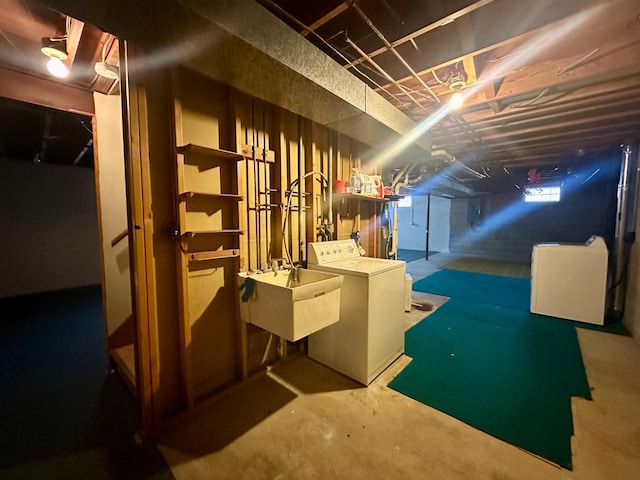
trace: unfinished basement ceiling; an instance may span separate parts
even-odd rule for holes
[[[106,33],[93,26],[70,18],[66,46],[69,57],[68,63],[70,74],[66,80],[57,80],[47,73],[46,66],[47,57],[40,52],[42,38],[62,38],[65,34],[67,17],[60,13],[34,0],[0,0],[0,69],[2,74],[6,70],[23,73],[50,81],[52,90],[57,84],[70,85],[87,90],[108,94],[114,86],[115,82],[97,75],[93,66],[102,60],[103,48],[107,64],[118,65],[119,58],[117,44],[113,36]]]
[[[6,99],[0,98],[0,160],[25,161],[37,164],[43,163],[94,168],[92,127],[91,118],[77,113],[63,111]]]
[[[0,0],[0,158],[38,163],[47,163],[87,167],[93,167],[93,157],[91,119],[87,114],[93,112],[92,92],[113,93],[118,91],[118,81],[97,75],[93,65],[103,60],[110,65],[118,66],[119,60],[118,46],[115,37],[92,26],[66,16],[33,0]],[[63,80],[52,77],[46,70],[47,57],[40,52],[42,38],[60,38],[67,35],[66,47],[68,55],[69,76]]]
[[[636,138],[640,129],[640,3],[636,0],[595,1],[575,0],[467,0],[441,1],[387,0],[333,1],[310,3],[291,0],[259,0],[266,8],[374,89],[416,122],[427,121],[459,90],[465,98],[465,106],[432,126],[433,149],[445,151],[480,174],[461,169],[455,175],[478,190],[496,189],[513,182],[514,173],[525,179],[529,169],[537,169],[539,173],[568,171],[602,156],[614,156],[621,142]]]

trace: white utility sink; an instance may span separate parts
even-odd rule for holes
[[[251,323],[290,341],[296,341],[338,321],[340,308],[340,291],[343,281],[343,276],[310,270],[299,268],[296,281],[292,270],[280,270],[255,274],[239,273],[239,285],[243,284],[248,277],[255,281],[252,295],[247,302],[240,301],[240,318],[247,323]],[[244,289],[238,294],[242,297]]]

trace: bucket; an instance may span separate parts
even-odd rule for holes
[[[343,180],[337,180],[334,182],[335,188],[335,193],[345,193],[347,181]]]

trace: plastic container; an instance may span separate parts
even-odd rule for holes
[[[373,177],[363,174],[361,175],[362,180],[361,189],[361,194],[371,196],[375,196]]]
[[[356,168],[353,168],[352,171],[351,179],[350,180],[350,184],[352,189],[352,193],[361,193],[362,185],[362,175],[360,171]]]
[[[346,191],[347,181],[345,180],[336,180],[335,183],[335,192],[338,193],[345,193]]]

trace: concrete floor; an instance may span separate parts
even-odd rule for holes
[[[278,366],[266,374],[172,421],[162,434],[159,447],[177,479],[420,479],[585,479],[640,479],[640,347],[630,338],[577,328],[589,382],[593,390],[593,401],[572,398],[575,434],[572,441],[574,471],[568,471],[473,428],[447,415],[385,387],[411,360],[403,355],[367,388],[301,355]],[[415,310],[406,316],[407,328],[423,318],[427,312]],[[440,305],[446,298],[414,292],[414,296]]]

